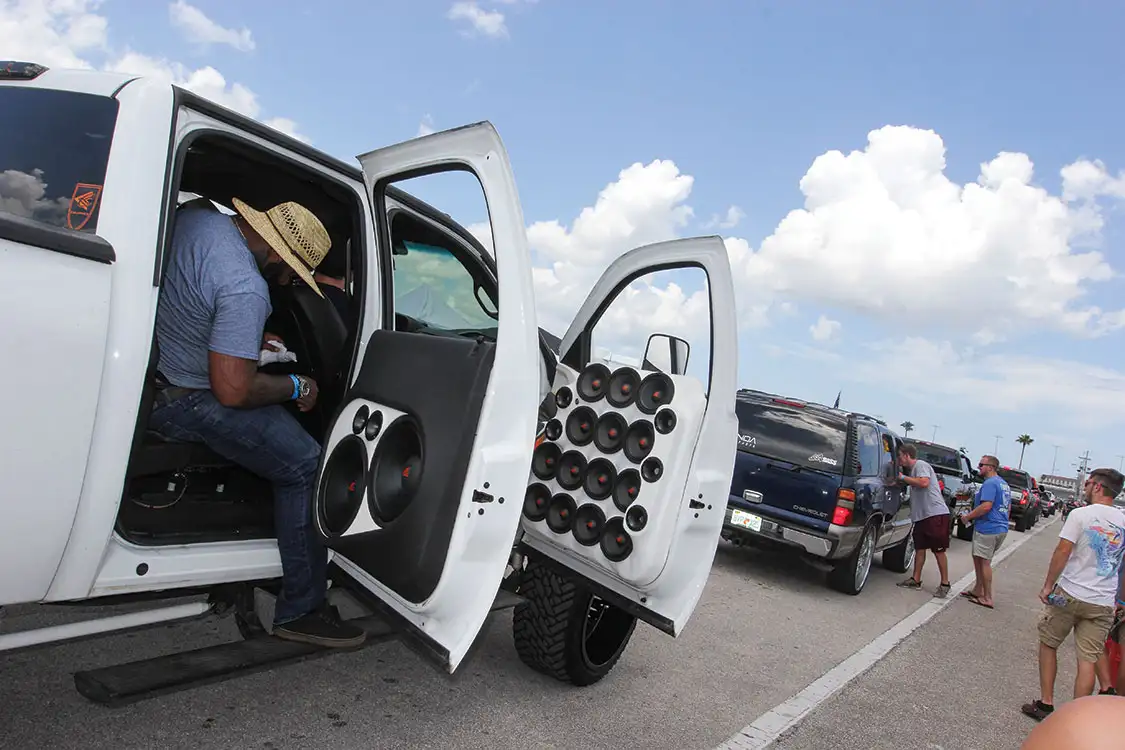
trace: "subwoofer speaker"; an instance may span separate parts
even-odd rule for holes
[[[576,514],[575,510],[576,504],[573,498],[567,494],[560,493],[555,495],[551,500],[547,508],[546,521],[549,528],[557,534],[564,534],[571,530]]]
[[[652,424],[645,420],[637,420],[630,425],[624,441],[624,451],[627,458],[634,463],[640,463],[651,453],[655,439],[655,434]]]
[[[555,401],[559,409],[566,409],[571,405],[573,398],[573,393],[569,387],[564,386],[559,388],[555,395]]]
[[[574,409],[568,416],[566,422],[566,435],[568,440],[576,446],[586,446],[594,438],[595,428],[598,418],[596,413],[590,408],[586,406],[581,406]]]
[[[641,465],[641,476],[646,482],[653,483],[657,482],[663,476],[663,464],[658,457],[650,457]]]
[[[524,499],[523,512],[528,519],[534,521],[541,521],[546,517],[551,497],[550,489],[543,483],[533,483],[527,488]]]
[[[594,436],[594,442],[597,449],[603,453],[611,455],[619,451],[624,443],[625,437],[628,427],[626,420],[617,412],[607,412],[598,419]]]
[[[610,378],[610,371],[604,364],[595,363],[587,366],[578,377],[576,389],[580,398],[588,402],[596,402],[606,395]]]
[[[630,531],[637,532],[642,531],[647,524],[648,516],[646,509],[642,506],[638,505],[634,505],[626,511],[625,519],[626,525]]]
[[[613,494],[613,500],[616,507],[623,512],[637,499],[641,489],[641,478],[639,472],[634,469],[627,469],[619,473],[616,481]]]
[[[616,408],[624,408],[632,404],[636,396],[641,380],[639,372],[629,367],[622,367],[615,371],[610,378],[608,389],[606,395],[607,403]]]
[[[563,425],[558,419],[552,419],[546,423],[544,433],[547,440],[556,441],[560,438],[563,432]]]
[[[615,517],[606,524],[600,539],[601,552],[612,562],[620,562],[626,559],[631,553],[633,549],[632,539],[624,527],[621,517]]]
[[[641,383],[636,403],[637,407],[642,413],[650,415],[655,413],[658,409],[671,403],[674,396],[674,385],[670,377],[663,373],[653,373],[645,378]]]
[[[397,419],[389,425],[375,449],[368,478],[368,506],[372,516],[380,525],[390,523],[406,509],[415,497],[423,472],[423,454],[420,430],[414,419],[406,416]]]
[[[592,503],[587,503],[578,508],[575,514],[575,520],[573,528],[574,539],[584,546],[592,546],[598,543],[599,539],[606,524],[606,517],[601,508]]]
[[[603,500],[609,497],[613,492],[616,478],[616,470],[613,464],[604,458],[599,457],[590,461],[585,475],[584,488],[587,495],[596,500]]]
[[[353,435],[340,440],[326,461],[321,483],[319,510],[322,528],[329,534],[341,534],[349,528],[362,505],[367,457],[366,447],[362,439]]]
[[[568,451],[559,459],[556,480],[563,489],[570,491],[576,490],[583,485],[587,463],[585,457],[577,451]]]
[[[532,470],[535,476],[541,480],[551,480],[556,474],[559,461],[561,457],[561,449],[555,443],[543,443],[534,450],[532,461]]]

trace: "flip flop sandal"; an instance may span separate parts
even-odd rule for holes
[[[976,597],[971,597],[967,600],[976,605],[984,607],[990,609],[994,609],[994,605],[990,604],[986,604],[982,602]]]
[[[960,592],[960,596],[970,599],[977,599],[976,595],[970,590]]]
[[[1054,712],[1054,706],[1048,706],[1037,699],[1030,703],[1024,704],[1021,708],[1022,713],[1040,722]]]

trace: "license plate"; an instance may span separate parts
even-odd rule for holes
[[[744,490],[743,495],[743,499],[749,502],[756,503],[761,503],[763,500],[763,496],[761,492],[750,490]]]
[[[762,517],[741,511],[737,509],[732,509],[731,524],[741,526],[756,531],[760,531],[762,524]]]

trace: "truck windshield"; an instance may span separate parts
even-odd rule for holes
[[[837,474],[843,472],[847,439],[847,420],[832,414],[775,403],[774,402],[736,401],[736,412],[739,424],[738,448],[743,451]]]
[[[0,212],[58,227],[88,233],[96,231],[104,181],[119,103],[111,97],[72,92],[31,88],[13,84],[0,86],[0,158]]]

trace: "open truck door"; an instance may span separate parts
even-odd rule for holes
[[[505,149],[492,125],[483,123],[438,133],[374,151],[359,157],[376,224],[377,248],[367,259],[379,269],[366,275],[381,297],[378,305],[368,303],[360,338],[358,362],[344,404],[328,434],[318,478],[313,527],[334,554],[332,562],[359,586],[414,646],[452,674],[463,660],[491,610],[518,530],[521,503],[534,442],[539,394],[539,354],[530,262],[521,207]],[[498,270],[498,311],[495,340],[440,331],[395,331],[392,246],[386,192],[390,183],[450,169],[471,171],[483,187]]]
[[[560,346],[561,361],[552,385],[558,409],[535,452],[524,498],[521,548],[530,558],[555,567],[563,575],[585,579],[591,589],[608,602],[671,635],[679,635],[694,610],[710,572],[723,521],[737,444],[735,405],[737,356],[735,299],[728,256],[721,238],[708,237],[677,240],[640,247],[622,256],[607,269],[579,311]],[[711,316],[709,382],[653,366],[609,368],[593,358],[592,330],[613,301],[630,283],[652,272],[698,268],[706,273]],[[653,360],[651,344],[644,362]]]

